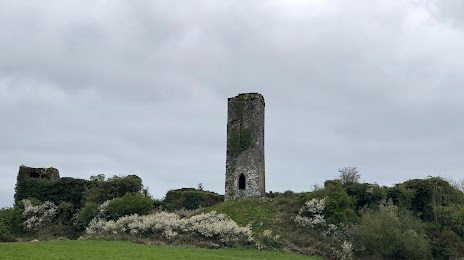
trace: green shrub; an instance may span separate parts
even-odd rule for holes
[[[114,199],[110,201],[107,210],[109,215],[112,219],[116,220],[123,216],[135,214],[142,215],[146,215],[150,213],[153,209],[153,201],[150,196],[145,196],[139,193],[126,193],[123,197]]]
[[[36,232],[35,233],[33,237],[41,241],[53,240],[72,239],[78,239],[82,232],[76,231],[73,226],[69,225],[57,224],[51,224],[53,225],[46,226],[40,229]]]
[[[100,178],[92,178],[92,181],[67,177],[62,178],[58,181],[51,181],[47,179],[43,179],[33,178],[18,182],[16,186],[15,201],[17,202],[32,197],[36,198],[42,202],[50,201],[56,204],[63,202],[67,202],[72,204],[74,209],[78,209],[83,207],[85,202],[93,202],[100,204],[109,199],[121,197],[128,193],[140,192],[142,189],[142,180],[135,175],[131,175],[124,177],[114,176],[105,181]]]
[[[11,242],[15,241],[14,235],[12,233],[10,229],[4,222],[0,221],[0,242]]]
[[[352,198],[354,209],[357,213],[361,208],[366,208],[377,209],[380,203],[384,202],[386,197],[385,191],[378,186],[378,185],[366,183],[361,184],[359,183],[352,183],[354,184],[344,186],[348,195]]]
[[[362,214],[359,226],[354,235],[354,245],[355,253],[359,256],[368,259],[431,259],[430,249],[424,226],[419,219],[415,218],[407,212],[399,211],[397,207],[393,205],[380,207],[379,211],[367,210]]]
[[[85,190],[89,187],[90,181],[79,179],[65,177],[60,179],[60,181],[51,181],[47,179],[40,179],[32,178],[22,183],[17,185],[15,196],[15,201],[18,202],[18,201],[32,197],[36,198],[42,202],[50,201],[58,205],[61,201],[72,203],[75,208],[81,208],[83,205],[83,198]]]
[[[437,212],[437,220],[442,227],[447,227],[460,236],[464,238],[464,205],[459,205],[453,204],[448,206],[438,206],[436,210]]]
[[[448,227],[443,227],[440,223],[436,222],[426,222],[427,233],[429,237],[430,241],[431,248],[434,259],[460,259],[464,254],[464,240],[460,237]]]
[[[5,232],[8,231],[7,233],[10,234],[15,237],[22,233],[22,215],[23,209],[18,205],[14,206],[16,207],[8,208],[4,208],[0,209],[0,223],[3,223],[3,228],[2,228]]]
[[[333,224],[338,225],[342,224],[351,223],[356,220],[356,216],[354,212],[351,199],[348,195],[343,187],[340,180],[329,180],[324,183],[324,189],[318,189],[312,192],[300,195],[298,200],[308,201],[314,198],[321,199],[325,198],[325,215],[327,222]]]
[[[92,202],[87,202],[82,209],[80,209],[77,219],[81,227],[86,227],[94,217],[96,217],[98,213],[98,206],[96,203]]]
[[[225,200],[224,199],[224,196],[213,192],[207,191],[203,191],[197,190],[193,188],[184,188],[176,190],[171,190],[167,193],[163,203],[165,207],[169,210],[182,209],[180,208],[191,209],[197,209],[201,207],[208,207]]]
[[[416,191],[415,189],[410,188],[406,188],[405,184],[398,184],[393,187],[389,188],[387,188],[386,195],[387,199],[391,199],[393,203],[399,207],[400,209],[404,209],[411,210],[412,208],[412,202],[415,197]]]
[[[415,179],[407,181],[403,184],[405,188],[414,190],[415,194],[411,202],[411,209],[414,213],[419,215],[424,220],[429,221],[433,221],[437,220],[436,206],[446,206],[452,204],[464,204],[464,194],[455,188],[446,181],[439,177],[431,177],[427,179]]]
[[[266,197],[269,198],[275,198],[281,195],[281,194],[280,192],[276,192],[270,191],[271,192],[266,192]]]
[[[58,222],[64,225],[72,225],[72,219],[74,211],[73,204],[68,202],[61,202],[58,206]]]
[[[297,194],[292,191],[288,190],[286,191],[282,194],[282,196],[283,198],[288,199],[297,199]]]

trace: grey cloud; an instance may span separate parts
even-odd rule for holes
[[[418,2],[375,1],[367,3],[339,1],[219,1],[176,2],[168,1],[109,2],[97,1],[66,3],[57,1],[22,3],[3,0],[0,10],[0,28],[2,35],[0,58],[0,135],[1,205],[11,205],[17,167],[22,163],[37,167],[56,166],[63,176],[86,178],[94,174],[138,174],[156,197],[160,197],[169,189],[196,185],[201,182],[209,189],[222,193],[224,188],[227,98],[242,92],[261,92],[266,100],[266,176],[268,190],[309,190],[312,185],[337,176],[337,169],[346,166],[359,166],[364,180],[387,185],[429,175],[441,175],[459,178],[464,165],[460,160],[464,126],[460,117],[464,109],[461,101],[464,96],[462,68],[464,39],[457,14],[459,3],[450,1]]]

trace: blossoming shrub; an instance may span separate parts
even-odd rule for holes
[[[22,215],[25,220],[24,223],[24,231],[31,231],[36,230],[41,227],[50,224],[56,216],[58,207],[52,202],[48,201],[36,206],[34,206],[30,200],[23,200],[24,210]]]
[[[306,204],[300,209],[299,214],[295,218],[295,222],[300,226],[310,226],[314,228],[321,228],[326,226],[326,221],[324,217],[325,202],[325,198],[323,199],[313,199],[304,203]]]
[[[333,224],[327,222],[324,214],[325,208],[325,204],[326,198],[322,199],[313,199],[309,201],[305,202],[305,204],[300,210],[298,215],[294,219],[297,225],[303,227],[310,227],[319,231],[323,234],[328,235],[337,235],[339,231],[337,226]]]
[[[356,219],[355,213],[353,209],[352,200],[348,195],[345,189],[344,189],[340,180],[327,180],[324,184],[324,188],[320,188],[313,191],[302,196],[299,196],[299,200],[305,201],[310,200],[314,198],[319,199],[325,199],[324,203],[325,207],[324,211],[324,215],[327,222],[336,225],[353,223]]]
[[[86,230],[86,234],[98,236],[116,236],[124,234],[141,236],[146,237],[160,237],[166,240],[171,240],[183,234],[191,234],[197,237],[211,240],[224,245],[233,245],[246,244],[253,241],[252,232],[250,227],[240,227],[226,215],[222,214],[216,214],[216,212],[205,213],[188,218],[181,218],[174,213],[160,212],[142,216],[137,214],[121,217],[117,221],[98,218],[92,220]]]

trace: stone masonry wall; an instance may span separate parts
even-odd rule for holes
[[[25,181],[31,178],[46,179],[48,179],[52,181],[59,181],[60,179],[59,171],[56,169],[51,167],[49,168],[34,168],[21,165],[19,168],[19,170],[17,178],[18,183],[24,181]]]
[[[261,197],[265,196],[265,173],[264,150],[264,114],[265,104],[264,97],[258,93],[245,93],[228,99],[227,145],[226,170],[225,193],[225,200],[230,200],[240,198],[246,198]],[[245,189],[239,189],[239,178],[242,173],[245,177]]]

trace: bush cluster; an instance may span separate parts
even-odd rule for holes
[[[224,201],[224,196],[213,192],[208,191],[204,191],[193,188],[181,188],[183,189],[172,190],[168,191],[162,204],[167,210],[174,210],[183,208],[192,210],[193,209],[197,209],[201,207],[209,207],[217,203]]]
[[[418,219],[406,212],[402,212],[398,211],[398,207],[394,205],[381,206],[378,210],[368,210],[361,215],[361,219],[353,238],[354,248],[358,256],[368,259],[429,259],[432,257],[424,224]]]
[[[221,243],[225,245],[243,245],[253,241],[252,233],[250,227],[240,227],[226,215],[213,212],[205,213],[194,216],[190,218],[181,218],[175,213],[160,212],[152,214],[141,216],[137,214],[120,217],[117,221],[98,218],[92,220],[86,230],[86,234],[97,236],[105,236],[114,237],[120,234],[140,235],[146,237],[154,235],[160,235],[167,240],[173,239],[179,235],[189,233]]]
[[[67,177],[62,178],[58,181],[51,181],[47,179],[30,178],[24,181],[20,181],[16,184],[15,203],[24,199],[35,198],[42,202],[51,201],[57,205],[62,202],[67,202],[72,204],[75,209],[79,209],[83,207],[86,202],[93,202],[100,204],[106,200],[123,196],[127,193],[134,193],[141,192],[142,188],[142,182],[140,178],[134,175],[130,175],[125,177],[114,176],[105,181],[101,179],[86,180]]]
[[[0,209],[0,241],[30,240],[35,238],[46,239],[61,237],[76,238],[86,232],[85,238],[99,237],[135,239],[140,242],[144,239],[153,242],[176,244],[196,244],[192,241],[218,246],[249,245],[253,240],[256,248],[274,247],[304,254],[318,255],[328,259],[452,259],[464,256],[464,194],[456,187],[439,177],[410,180],[392,187],[381,187],[377,184],[359,183],[360,178],[357,168],[340,169],[340,179],[326,181],[323,188],[316,186],[312,192],[296,193],[289,191],[282,193],[269,192],[266,198],[231,201],[215,205],[225,199],[222,195],[200,189],[188,188],[169,191],[163,200],[153,200],[142,187],[141,179],[136,176],[119,177],[115,176],[106,180],[103,175],[93,176],[88,180],[65,178],[55,181],[37,178],[18,180],[15,197],[15,207]],[[195,209],[211,206],[201,212]],[[161,212],[162,208],[171,212]]]
[[[22,214],[24,219],[24,231],[33,231],[38,229],[41,227],[51,224],[55,218],[57,214],[58,208],[53,202],[47,201],[39,205],[33,205],[30,200],[23,200],[24,210]]]
[[[22,210],[17,206],[10,208],[4,208],[0,209],[0,242],[5,242],[14,241],[17,236],[22,232]]]

